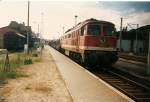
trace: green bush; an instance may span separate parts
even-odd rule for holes
[[[22,73],[20,73],[16,71],[5,72],[1,71],[3,72],[0,72],[0,77],[1,79],[10,78],[15,79],[13,78],[28,76]]]
[[[28,58],[30,59],[25,59],[24,62],[25,65],[34,63],[32,61],[32,59]]]
[[[0,71],[1,71],[4,65],[4,61],[5,57],[2,55],[0,55]]]

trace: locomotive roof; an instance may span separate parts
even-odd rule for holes
[[[88,19],[84,21],[79,23],[75,26],[72,28],[67,30],[65,33],[67,33],[80,27],[89,23],[96,23],[109,24],[114,26],[114,24],[110,22],[106,21],[99,20],[92,18],[90,19]]]
[[[103,23],[108,23],[114,25],[113,23],[107,21],[99,20],[93,18],[89,19],[88,19],[82,22],[87,24],[88,23],[94,22]]]

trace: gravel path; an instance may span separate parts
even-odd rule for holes
[[[28,77],[14,79],[7,82],[9,83],[5,85],[2,91],[6,102],[73,102],[73,101],[66,87],[65,83],[61,77],[61,76],[50,54],[47,49],[43,51],[42,61],[40,62],[38,62],[34,64],[30,65],[23,66],[22,71],[29,75]]]

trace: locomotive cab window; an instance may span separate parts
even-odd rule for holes
[[[91,35],[100,35],[101,31],[100,25],[88,25],[88,34]]]
[[[111,36],[114,34],[115,30],[116,29],[112,26],[104,26],[103,29],[103,31],[106,35]]]

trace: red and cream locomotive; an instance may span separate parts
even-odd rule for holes
[[[64,53],[78,62],[83,63],[86,65],[91,67],[92,66],[107,65],[111,65],[117,61],[118,60],[116,46],[117,42],[117,38],[115,34],[114,35],[115,28],[113,23],[105,21],[102,21],[94,19],[89,19],[85,21],[80,23],[71,29],[70,29],[67,31],[65,33],[59,40],[60,42],[60,46]]]

